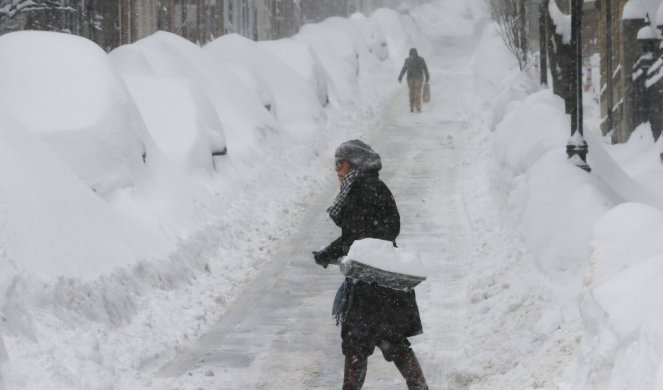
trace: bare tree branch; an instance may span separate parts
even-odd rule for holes
[[[507,48],[516,58],[519,64],[520,69],[523,70],[529,62],[528,33],[528,23],[526,11],[526,0],[493,0],[490,2],[493,19],[498,23],[500,34]]]

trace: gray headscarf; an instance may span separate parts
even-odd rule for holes
[[[335,158],[348,161],[354,169],[361,171],[379,171],[382,167],[380,156],[366,143],[360,140],[351,140],[345,142],[338,146],[335,152]]]
[[[382,168],[380,156],[368,145],[362,141],[358,140],[351,140],[345,142],[338,146],[335,152],[335,158],[347,161],[352,165],[352,169],[345,178],[341,186],[340,192],[336,197],[333,203],[327,210],[331,218],[337,223],[339,222],[340,213],[342,209],[348,194],[355,180],[360,177],[370,172],[377,172]]]

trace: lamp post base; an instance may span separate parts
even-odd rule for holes
[[[591,168],[586,161],[586,157],[588,152],[588,148],[587,144],[584,139],[577,143],[567,143],[566,149],[567,155],[569,159],[573,164],[587,172],[591,172]]]

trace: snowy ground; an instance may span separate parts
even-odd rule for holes
[[[257,56],[278,63],[261,45],[232,36],[206,49],[223,62],[224,73],[210,72],[201,48],[165,33],[111,54],[112,64],[101,50],[79,41],[36,34],[1,38],[0,46],[21,55],[1,58],[0,65],[31,72],[37,55],[68,49],[94,63],[98,71],[69,96],[83,106],[92,92],[97,110],[79,118],[54,90],[35,101],[18,79],[0,81],[0,190],[0,300],[0,390],[217,389],[339,389],[342,374],[339,332],[329,312],[341,276],[337,269],[316,267],[310,253],[339,234],[324,212],[337,191],[332,154],[339,142],[354,138],[366,139],[383,157],[382,177],[395,194],[403,220],[399,246],[420,252],[430,276],[417,290],[425,334],[411,339],[432,389],[663,389],[662,286],[663,170],[660,162],[661,142],[653,143],[647,125],[639,127],[626,145],[611,145],[599,133],[596,107],[587,107],[586,131],[591,175],[570,164],[565,155],[569,122],[560,99],[537,86],[538,76],[531,70],[520,72],[487,18],[484,1],[439,0],[402,14],[380,9],[362,26],[376,49],[384,37],[391,59],[381,62],[370,56],[356,29],[339,18],[322,27],[308,26],[294,43],[267,44],[270,49],[289,48],[305,54],[304,78],[255,66]],[[406,87],[395,80],[408,47],[417,45],[431,69],[432,100],[419,115],[408,112]],[[86,155],[68,156],[70,138],[87,133],[86,146],[112,139],[132,147],[107,148],[116,165],[86,165]],[[370,359],[366,389],[397,389],[405,386],[396,369],[377,354]],[[193,126],[182,142],[166,143],[180,125],[158,114],[168,107],[178,108],[178,119]],[[38,104],[63,103],[34,118],[23,101]],[[110,115],[133,130],[118,135],[105,119]],[[63,56],[55,56],[66,77],[80,77]],[[246,50],[241,58],[223,58],[226,44]],[[210,152],[225,142],[230,155],[210,160]],[[333,99],[326,108],[310,102],[323,98],[327,86]],[[311,85],[305,107],[295,92]],[[154,117],[146,124],[136,119],[137,109]],[[324,60],[319,64],[303,44],[310,44]],[[128,90],[142,98],[137,106],[125,96]],[[29,86],[40,91],[46,83],[35,77]],[[158,85],[165,94],[158,96],[144,85]],[[116,66],[130,88],[119,87]],[[253,79],[245,91],[237,80]],[[49,50],[27,50],[49,42]],[[348,39],[333,40],[342,28]],[[135,153],[141,145],[149,158]],[[276,104],[268,113],[261,104]],[[166,93],[182,99],[175,104]]]

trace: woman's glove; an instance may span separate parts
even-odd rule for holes
[[[312,252],[316,263],[326,269],[330,262],[329,256],[327,254],[324,250],[319,250],[321,251],[314,251]]]

